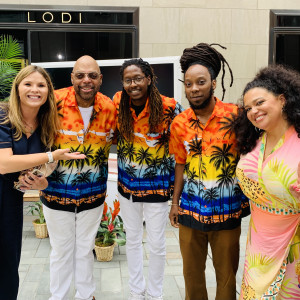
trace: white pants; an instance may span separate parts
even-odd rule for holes
[[[129,284],[130,290],[138,294],[144,292],[146,289],[146,283],[143,274],[143,249],[142,245],[143,235],[143,215],[145,219],[147,235],[147,244],[149,248],[149,253],[148,282],[147,293],[154,297],[158,297],[162,295],[166,252],[165,247],[165,231],[169,209],[168,202],[156,203],[148,203],[132,202],[132,199],[128,200],[119,194],[120,208],[126,231],[126,248],[129,276]]]
[[[52,249],[50,257],[50,291],[52,295],[49,300],[69,300],[69,291],[73,276],[74,274],[74,280],[76,291],[75,299],[86,300],[91,300],[96,287],[93,277],[93,270],[94,258],[92,250],[94,249],[95,237],[101,220],[103,209],[103,205],[93,209],[88,210],[78,213],[62,211],[50,209],[43,205],[44,213],[49,234],[50,242]]]

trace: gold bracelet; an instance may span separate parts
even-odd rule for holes
[[[176,203],[172,203],[171,206],[178,206],[180,205]]]

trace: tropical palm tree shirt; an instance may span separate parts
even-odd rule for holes
[[[55,91],[61,127],[55,142],[55,147],[61,149],[70,148],[72,153],[78,151],[85,154],[86,158],[81,160],[73,160],[59,161],[58,167],[48,178],[49,183],[48,188],[41,192],[41,198],[44,204],[50,208],[71,211],[77,210],[77,212],[96,207],[102,204],[105,200],[106,194],[108,171],[108,157],[116,125],[116,109],[110,98],[98,92],[95,97],[94,107],[88,127],[85,132],[83,120],[75,97],[75,91],[73,87],[69,87]]]
[[[133,142],[127,140],[122,136],[118,136],[117,146],[118,160],[118,191],[125,197],[129,199],[131,195],[134,202],[164,202],[170,199],[174,183],[174,169],[175,163],[173,158],[169,156],[169,147],[170,125],[176,115],[177,115],[183,110],[180,104],[175,101],[175,99],[161,95],[163,103],[164,114],[162,124],[156,133],[149,133],[149,120],[150,112],[148,100],[142,112],[137,117],[133,108],[130,109],[134,120],[133,130],[134,134]],[[118,110],[122,92],[118,92],[114,97],[113,100]]]
[[[196,229],[206,231],[213,230],[232,229],[240,225],[243,208],[245,214],[249,214],[249,207],[248,200],[243,194],[237,182],[235,171],[239,156],[236,149],[236,141],[234,133],[230,129],[230,122],[232,115],[237,113],[237,106],[232,104],[222,102],[216,98],[216,103],[213,112],[211,116],[205,125],[201,124],[194,112],[190,107],[175,118],[171,126],[170,149],[170,153],[174,154],[176,163],[185,165],[184,172],[184,184],[179,212],[179,222],[183,225]]]

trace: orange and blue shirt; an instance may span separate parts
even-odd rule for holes
[[[174,183],[174,169],[175,163],[173,158],[169,154],[169,147],[170,125],[176,115],[182,111],[181,105],[171,98],[161,95],[164,113],[162,122],[156,133],[149,133],[149,121],[150,111],[148,98],[144,108],[137,117],[133,108],[131,111],[133,118],[133,132],[134,134],[133,141],[129,141],[124,137],[119,135],[117,141],[118,167],[118,190],[121,195],[128,199],[132,196],[133,202],[164,202],[170,199]],[[114,97],[113,100],[118,112],[122,92],[118,92]],[[118,128],[120,123],[117,123]]]
[[[73,87],[69,87],[55,91],[56,98],[61,127],[58,133],[54,147],[61,149],[70,148],[72,152],[78,151],[86,155],[86,159],[60,161],[57,168],[48,178],[49,185],[41,194],[42,201],[48,208],[70,211],[81,211],[99,206],[104,202],[106,195],[108,171],[108,157],[116,125],[116,109],[110,98],[98,92],[95,97],[93,109],[88,128],[84,131],[84,124],[75,96],[75,91]]]
[[[237,112],[237,106],[233,104],[223,103],[219,99],[215,98],[216,103],[211,116],[205,125],[201,123],[191,108],[187,109],[176,117],[171,126],[170,149],[170,153],[174,154],[176,163],[185,165],[183,177],[184,183],[179,211],[179,224],[204,231],[229,229],[233,229],[241,224],[241,217],[249,213],[249,207],[248,200],[243,194],[238,184],[235,172],[237,163],[239,159],[239,155],[236,149],[236,139],[230,125],[232,118]]]

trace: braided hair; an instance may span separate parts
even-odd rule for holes
[[[149,63],[145,61],[141,58],[137,59],[133,59],[125,61],[121,67],[120,71],[121,79],[123,80],[124,71],[128,66],[134,65],[141,69],[146,77],[150,77],[151,81],[147,91],[149,99],[150,114],[149,121],[149,133],[155,132],[161,123],[163,119],[163,108],[162,99],[160,94],[156,86],[156,77],[154,73],[153,69]],[[122,93],[119,108],[119,130],[121,135],[130,140],[134,139],[133,138],[133,119],[132,114],[130,110],[130,98],[123,86]]]
[[[216,79],[222,67],[223,74],[222,75],[222,88],[223,92],[222,99],[223,101],[225,93],[226,90],[224,86],[225,68],[225,63],[230,71],[231,78],[230,87],[232,86],[233,82],[233,76],[232,71],[228,63],[221,53],[211,46],[216,45],[224,49],[227,48],[219,44],[214,44],[200,43],[190,48],[186,48],[183,52],[183,54],[180,59],[180,63],[182,71],[185,74],[189,67],[193,65],[198,64],[205,66],[208,70],[210,74],[212,80]]]

